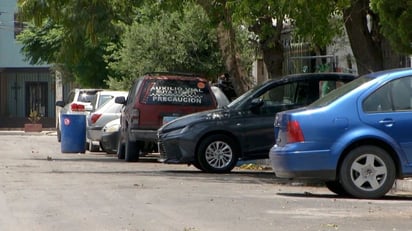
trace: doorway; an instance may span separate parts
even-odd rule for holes
[[[25,113],[26,117],[28,116],[31,110],[35,110],[40,113],[41,117],[47,117],[48,113],[48,83],[46,82],[26,82],[25,86],[25,90],[26,106]]]

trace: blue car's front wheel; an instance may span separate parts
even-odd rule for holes
[[[379,147],[370,145],[365,145],[356,148],[349,152],[343,161],[340,170],[339,175],[342,186],[347,193],[358,198],[378,198],[384,196],[392,187],[394,183],[396,170],[394,162],[388,153],[383,149]]]

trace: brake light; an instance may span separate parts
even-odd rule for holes
[[[96,123],[96,121],[100,118],[102,114],[98,114],[94,113],[93,115],[92,113],[91,120],[92,124]]]
[[[134,126],[138,126],[139,124],[139,110],[135,109],[134,108],[131,112],[130,119],[132,125]]]
[[[85,106],[83,104],[79,104],[73,103],[71,105],[71,110],[74,111],[85,111]]]
[[[298,121],[289,121],[287,127],[288,131],[287,136],[287,142],[290,143],[299,142],[303,142],[304,140],[303,132],[302,131]]]

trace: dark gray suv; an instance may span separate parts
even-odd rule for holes
[[[268,158],[268,153],[274,142],[273,124],[276,112],[305,106],[339,86],[354,79],[355,75],[339,73],[308,73],[283,77],[279,80],[270,80],[259,86],[247,92],[232,102],[225,108],[197,113],[178,118],[164,125],[158,129],[158,146],[161,157],[160,161],[167,163],[177,163],[192,164],[202,171],[219,173],[232,171],[239,159],[246,160]]]

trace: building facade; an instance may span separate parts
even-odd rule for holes
[[[48,65],[35,66],[28,63],[20,52],[21,46],[15,38],[23,28],[23,24],[17,21],[17,0],[1,0],[0,5],[0,128],[16,128],[23,127],[24,123],[28,122],[27,118],[31,110],[36,110],[41,114],[42,118],[40,121],[44,127],[53,127],[55,119],[55,92],[56,86],[54,75]]]

